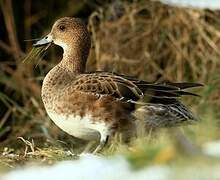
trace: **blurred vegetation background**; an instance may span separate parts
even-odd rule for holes
[[[203,139],[207,139],[206,134],[211,134],[212,138],[220,137],[218,131],[213,135],[213,127],[218,127],[220,100],[220,72],[220,11],[201,10],[173,7],[155,1],[145,0],[126,1],[118,0],[111,1],[93,0],[52,0],[44,1],[22,0],[0,0],[0,149],[7,147],[19,149],[23,142],[17,138],[22,137],[29,140],[34,139],[35,144],[39,147],[52,143],[54,139],[65,140],[67,147],[69,142],[74,146],[73,138],[67,135],[57,128],[48,118],[43,107],[40,94],[41,84],[46,73],[55,65],[62,55],[62,50],[58,47],[51,48],[42,59],[26,63],[21,62],[32,47],[32,39],[39,38],[48,33],[54,21],[58,18],[65,16],[81,17],[87,24],[92,36],[92,46],[87,66],[89,71],[94,70],[106,70],[133,76],[149,81],[157,81],[168,80],[178,82],[185,81],[202,83],[206,86],[198,91],[202,98],[184,99],[185,103],[190,104],[194,112],[198,114],[203,121],[197,128],[197,132],[203,133]],[[213,124],[212,128],[208,129],[209,124]]]

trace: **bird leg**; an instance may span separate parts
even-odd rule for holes
[[[101,136],[99,145],[98,145],[94,151],[91,153],[95,154],[103,149],[106,144],[107,144],[109,137],[108,135],[107,135],[103,137]]]

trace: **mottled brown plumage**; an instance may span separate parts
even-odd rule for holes
[[[185,89],[200,86],[202,84],[192,83],[173,83],[169,82],[159,83],[151,83],[126,76],[107,72],[97,72],[91,73],[85,72],[85,68],[90,46],[90,37],[86,27],[80,19],[66,17],[58,20],[54,24],[50,33],[43,39],[37,42],[34,46],[40,46],[50,43],[54,43],[62,47],[64,51],[63,58],[60,63],[53,68],[46,76],[43,82],[42,89],[42,98],[47,112],[51,119],[62,129],[68,133],[79,138],[89,140],[100,139],[100,144],[95,151],[96,152],[102,148],[106,142],[108,137],[116,132],[120,132],[125,138],[135,135],[136,131],[136,125],[139,115],[145,116],[146,127],[169,127],[181,124],[183,122],[195,121],[195,119],[190,111],[175,98],[185,95],[197,95],[183,90]],[[144,99],[145,96],[150,96],[150,101],[145,103]],[[142,105],[139,109],[135,109],[135,103]]]

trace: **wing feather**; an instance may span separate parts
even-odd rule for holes
[[[174,99],[179,97],[183,95],[199,96],[196,94],[184,91],[182,90],[185,89],[200,86],[202,85],[198,83],[173,83],[169,82],[157,83],[151,83],[126,76],[105,72],[96,72],[94,73],[87,73],[76,76],[76,77],[73,83],[73,86],[76,90],[88,93],[93,93],[99,95],[111,96],[118,99],[122,100],[126,100],[137,101],[145,95],[153,97],[160,99]]]

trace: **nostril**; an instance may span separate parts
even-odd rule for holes
[[[48,39],[48,36],[46,36],[45,39]]]

